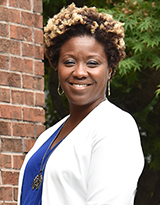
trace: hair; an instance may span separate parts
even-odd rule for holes
[[[62,46],[65,42],[73,37],[83,36],[86,35],[94,37],[96,40],[104,46],[104,50],[106,54],[108,61],[108,66],[112,69],[112,73],[111,78],[112,78],[115,72],[115,68],[117,67],[119,63],[125,56],[125,44],[123,39],[124,37],[124,31],[123,24],[119,22],[114,20],[111,15],[104,13],[99,13],[95,7],[89,7],[85,6],[82,8],[77,8],[74,3],[73,3],[66,8],[63,8],[59,13],[52,18],[48,20],[48,23],[46,27],[44,27],[45,47],[45,54],[49,61],[51,67],[57,70],[59,58],[60,51]]]

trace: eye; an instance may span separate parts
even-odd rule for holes
[[[75,65],[75,61],[73,60],[66,60],[66,62],[65,60],[63,64],[67,66],[71,66]]]
[[[99,65],[99,63],[98,62],[94,60],[91,60],[87,62],[86,65],[90,67],[95,67]]]

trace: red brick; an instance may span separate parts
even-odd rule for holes
[[[24,98],[23,91],[12,90],[12,103],[15,104],[24,104]]]
[[[36,106],[39,106],[44,107],[45,105],[45,97],[44,93],[36,93]]]
[[[26,91],[25,93],[24,91],[24,104],[27,105],[34,105],[34,94],[35,93],[31,92]]]
[[[0,102],[10,102],[10,89],[6,88],[0,87]]]
[[[13,135],[16,136],[30,137],[34,137],[34,124],[28,123],[13,122]]]
[[[11,57],[11,70],[20,71],[20,72],[33,73],[33,60],[19,58],[17,57]]]
[[[22,48],[22,55],[25,56],[34,58],[35,52],[35,50],[34,45],[26,43],[23,43]]]
[[[34,17],[34,27],[39,28],[43,28],[43,16],[38,14],[35,14]]]
[[[11,57],[11,70],[23,72],[23,62],[22,64],[23,60],[21,58],[15,57]]]
[[[20,42],[12,40],[2,39],[0,39],[0,52],[6,53],[17,54],[15,55],[20,55]]]
[[[36,14],[30,14],[32,13],[22,11],[21,13],[22,17],[22,24],[25,25],[38,28],[42,28],[43,26],[43,19],[42,15]]]
[[[0,121],[0,135],[11,135],[11,123],[10,122]]]
[[[13,191],[14,191],[14,201],[17,201],[18,199],[18,188],[15,187]]]
[[[9,22],[20,23],[20,11],[12,9],[9,8]]]
[[[13,54],[20,55],[20,42],[14,41],[15,40],[10,40],[10,44],[11,48],[10,49],[10,53]]]
[[[19,26],[13,25],[11,25],[10,28],[10,36],[11,38],[30,42],[32,41],[32,30],[29,28]]]
[[[9,105],[5,104],[5,105],[0,104],[0,117],[2,118],[15,119],[19,120],[22,119],[22,112],[21,107]]]
[[[9,9],[4,7],[0,7],[0,13],[1,13],[0,17],[0,21],[12,22],[16,23],[20,23],[20,11],[18,10],[13,9],[9,8]]]
[[[18,184],[19,172],[4,171],[1,172],[2,176],[2,183],[4,184],[13,185],[17,185]]]
[[[35,61],[35,74],[38,75],[42,75],[43,77],[44,73],[44,63],[39,61]]]
[[[44,81],[43,77],[39,77],[27,75],[23,75],[23,88],[33,89],[36,90],[40,90],[40,91],[44,89]]]
[[[25,142],[25,151],[26,153],[29,152],[29,151],[33,146],[36,140],[37,139],[26,139],[24,140]]]
[[[2,23],[0,23],[0,36],[7,37],[8,37],[8,24]]]
[[[0,154],[0,167],[3,168],[11,168],[11,156],[10,155]]]
[[[42,8],[43,8],[42,4],[42,0],[34,0],[33,5],[33,11],[35,12],[42,13]]]
[[[39,122],[40,122],[44,123],[45,121],[45,113],[44,109],[40,108],[30,108],[24,107],[23,112],[23,117],[24,121]]]
[[[36,136],[38,137],[41,133],[45,131],[46,128],[45,125],[36,125]]]
[[[9,0],[9,6],[15,7],[18,8],[19,6],[19,0]]]
[[[22,17],[22,24],[24,25],[31,26],[31,28],[34,24],[34,14],[33,14],[26,12],[22,11],[21,13]]]
[[[35,55],[34,55],[36,59],[42,59],[43,60],[44,59],[44,55],[43,46],[36,46],[35,44]]]
[[[32,92],[26,92],[28,91],[24,92],[24,104],[27,105],[34,105],[34,93]]]
[[[10,41],[5,39],[0,39],[0,52],[7,53],[11,52],[10,51]]]
[[[6,7],[7,3],[7,0],[1,0],[0,3],[0,5],[5,5]]]
[[[9,68],[9,57],[7,56],[0,55],[0,69],[3,69],[8,70]]]
[[[21,87],[21,78],[19,74],[6,72],[2,71],[0,71],[0,84],[2,85],[6,85],[14,87]]]
[[[7,201],[11,201],[12,199],[12,187],[0,187],[0,200]]]
[[[21,167],[23,163],[25,156],[23,155],[24,156],[20,155],[22,156],[18,155],[14,155],[13,158],[13,169],[18,169],[18,171]]]
[[[0,21],[8,21],[8,17],[9,9],[8,8],[0,7],[0,15],[1,13],[0,17]],[[5,2],[4,1],[4,3],[5,3]]]
[[[24,59],[22,64],[23,66],[23,72],[29,73],[33,73],[33,60]]]
[[[23,91],[12,90],[12,102],[15,104],[21,104],[30,105],[34,105],[34,94],[33,92]]]
[[[1,151],[17,152],[23,152],[23,150],[22,139],[5,138],[4,138],[1,138]]]
[[[31,10],[31,0],[19,0],[19,7],[26,10]]]
[[[43,44],[43,31],[41,30],[35,29],[34,32],[34,42],[40,44],[44,45]]]

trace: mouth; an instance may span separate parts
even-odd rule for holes
[[[91,85],[92,84],[81,84],[69,83],[71,85],[75,87],[80,87],[78,88],[87,87]]]

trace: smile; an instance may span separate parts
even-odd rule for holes
[[[89,86],[85,84],[81,85],[77,84],[72,84],[73,86],[78,87],[86,87]]]
[[[87,83],[89,84],[85,84],[71,83],[72,82],[68,83],[74,87],[81,88],[87,87],[91,85],[93,84],[91,84]]]

